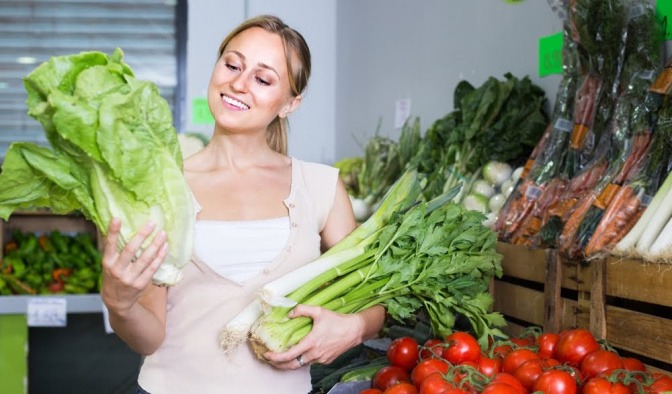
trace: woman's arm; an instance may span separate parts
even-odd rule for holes
[[[138,258],[134,258],[145,240],[152,234],[155,225],[148,224],[137,233],[119,254],[116,249],[121,225],[119,219],[112,219],[105,242],[103,256],[103,278],[101,292],[101,297],[109,312],[110,323],[116,334],[135,351],[144,355],[152,354],[161,344],[165,337],[167,294],[166,288],[158,287],[151,284],[152,278],[167,254],[166,234],[160,231]]]
[[[280,369],[296,369],[301,367],[296,358],[300,356],[303,363],[330,363],[347,350],[369,339],[376,337],[384,324],[386,313],[385,308],[380,304],[357,313],[349,314],[341,314],[320,307],[305,305],[298,305],[290,312],[289,317],[307,316],[313,320],[313,327],[310,333],[297,344],[285,352],[281,353],[268,352],[265,356]],[[333,206],[321,235],[323,249],[327,250],[346,236],[355,229],[356,225],[352,208],[345,186],[339,178]]]
[[[324,252],[333,246],[353,231],[356,227],[356,223],[351,203],[347,191],[343,182],[339,178],[337,183],[333,206],[328,216],[325,226],[321,232],[322,246]]]

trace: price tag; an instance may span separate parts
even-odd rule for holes
[[[656,9],[658,18],[662,23],[664,30],[664,40],[672,40],[672,32],[669,25],[670,21],[670,17],[672,14],[672,0],[656,0]]]
[[[192,124],[215,124],[214,119],[208,105],[207,98],[199,97],[201,98],[194,98],[192,101]]]
[[[542,77],[553,74],[563,74],[563,68],[562,57],[563,37],[562,32],[540,38],[539,41],[539,76]]]
[[[31,327],[65,327],[67,323],[67,301],[63,298],[29,298],[27,304],[27,324]]]

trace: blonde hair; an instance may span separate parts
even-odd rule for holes
[[[309,79],[311,68],[311,56],[309,48],[304,38],[300,33],[287,25],[278,17],[270,15],[260,15],[247,20],[230,32],[220,45],[218,52],[218,59],[222,55],[226,47],[233,38],[247,29],[258,27],[281,36],[284,48],[292,97],[298,96],[304,91]],[[289,127],[287,118],[276,117],[267,127],[267,142],[272,149],[287,156],[288,146],[288,138],[287,134]]]

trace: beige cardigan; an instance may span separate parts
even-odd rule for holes
[[[311,391],[309,367],[291,371],[281,371],[256,359],[248,343],[226,355],[219,346],[219,334],[226,323],[251,302],[262,285],[318,257],[320,253],[320,234],[333,204],[338,173],[335,168],[320,164],[304,162],[292,157],[292,177],[290,194],[284,201],[288,209],[291,226],[289,239],[285,248],[264,271],[240,284],[218,275],[195,255],[184,271],[184,278],[176,285],[168,289],[168,303],[166,340],[157,351],[144,359],[138,380],[141,387],[152,394],[192,393],[301,394]]]

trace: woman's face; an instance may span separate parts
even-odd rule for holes
[[[276,34],[254,27],[244,31],[232,39],[224,50],[212,73],[208,91],[208,103],[217,125],[230,131],[265,131],[267,127],[276,116],[284,117],[298,105],[300,97],[292,98],[284,49],[281,38]]]

